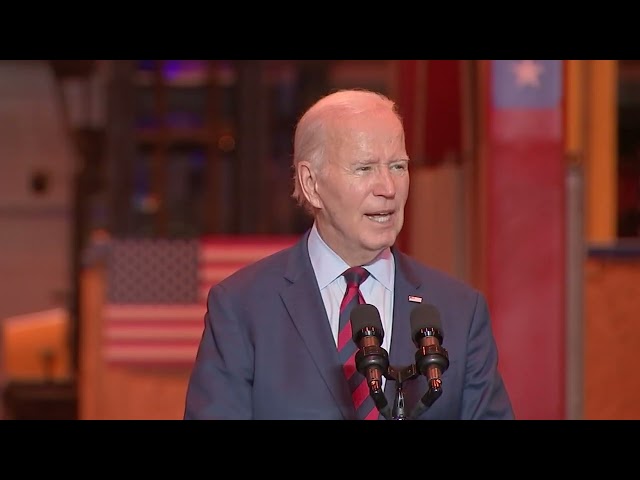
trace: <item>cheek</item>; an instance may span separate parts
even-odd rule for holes
[[[372,195],[372,189],[370,185],[365,182],[354,182],[346,192],[347,204],[347,208],[354,210],[358,210],[366,207],[369,200]]]
[[[343,179],[340,183],[336,182],[333,188],[333,193],[336,198],[340,198],[341,201],[345,203],[345,207],[353,206],[357,199],[363,196],[367,189],[365,183],[357,179],[349,178],[347,179]]]

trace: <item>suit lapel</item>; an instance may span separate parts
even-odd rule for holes
[[[393,248],[395,264],[395,279],[392,336],[389,354],[389,362],[391,366],[401,369],[412,365],[415,361],[415,354],[416,348],[411,337],[410,316],[412,309],[418,304],[414,301],[419,298],[424,298],[425,294],[422,290],[421,282],[413,271],[413,267],[404,254]],[[422,395],[417,394],[413,379],[403,383],[407,413],[413,408],[413,402]],[[389,403],[393,408],[396,392],[397,382],[387,381],[385,389],[385,395]]]
[[[325,309],[308,253],[307,241],[308,237],[308,231],[292,250],[286,270],[285,278],[292,283],[281,292],[281,297],[299,333],[319,371],[320,375],[333,395],[341,411],[344,418],[350,418],[354,414],[348,385],[344,378],[337,351]]]

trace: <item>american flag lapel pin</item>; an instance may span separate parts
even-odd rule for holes
[[[422,297],[418,296],[410,295],[408,297],[409,302],[418,303],[422,303]]]

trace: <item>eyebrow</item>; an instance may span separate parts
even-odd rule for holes
[[[355,165],[363,165],[376,164],[380,163],[379,161],[369,158],[370,159],[361,160],[357,160],[352,163]],[[411,160],[408,158],[397,158],[399,159],[395,159],[388,161],[390,162],[384,162],[389,164],[396,163],[407,163]]]

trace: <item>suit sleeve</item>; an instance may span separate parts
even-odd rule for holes
[[[247,328],[242,323],[242,307],[233,305],[230,297],[221,285],[216,285],[210,290],[207,303],[207,309],[204,319],[204,329],[188,385],[185,406],[184,419],[252,419],[253,350]]]
[[[467,361],[463,394],[462,415],[463,419],[514,419],[514,412],[504,383],[498,368],[498,353],[486,301],[483,295],[478,292],[474,312],[469,332]]]

